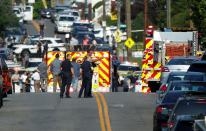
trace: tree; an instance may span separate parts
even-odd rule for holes
[[[206,1],[204,0],[188,0],[188,3],[192,11],[192,13],[191,18],[193,22],[195,27],[198,31],[199,32],[201,33],[201,41],[202,39],[201,43],[203,47],[204,48],[205,48],[206,40],[206,7],[205,9],[206,5]]]
[[[3,31],[5,31],[6,28],[11,26],[15,26],[18,25],[18,19],[14,13],[12,11],[12,5],[11,0],[0,0],[0,13],[1,11],[0,16],[0,31],[1,35]]]

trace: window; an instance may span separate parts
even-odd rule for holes
[[[192,64],[189,68],[188,71],[197,72],[201,72],[206,73],[206,67],[205,69],[206,64],[202,63],[196,63]]]
[[[61,40],[55,40],[57,44],[58,43],[65,43]]]
[[[31,11],[31,7],[26,7],[24,11],[29,12]]]
[[[167,65],[189,65],[198,60],[194,59],[173,59],[169,61]]]

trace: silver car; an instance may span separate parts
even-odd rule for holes
[[[194,62],[199,61],[199,59],[195,57],[176,57],[172,59],[163,67],[162,68],[161,81],[163,81],[168,76],[170,72],[187,72],[188,69],[191,63],[192,64]]]

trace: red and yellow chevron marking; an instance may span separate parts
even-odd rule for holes
[[[152,50],[153,46],[154,40],[150,38],[146,38],[146,42],[145,40],[146,44],[145,47],[146,49],[151,48]]]
[[[162,65],[160,64],[162,63],[154,62],[153,65],[152,69],[153,67],[154,69],[155,70],[161,70]]]
[[[153,55],[153,52],[147,52],[145,55],[145,59],[142,60],[142,69],[148,68],[152,68],[150,67],[153,63],[154,57]]]

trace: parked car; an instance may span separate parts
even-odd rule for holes
[[[75,26],[82,27],[86,27],[90,30],[88,31],[93,31],[94,29],[94,24],[92,22],[86,21],[76,21],[73,23],[73,27],[77,27]]]
[[[173,81],[169,83],[166,89],[166,91],[159,90],[157,93],[158,93],[158,95],[157,100],[160,101],[161,101],[162,97],[166,94],[171,91],[205,91],[206,93],[206,82],[204,81]]]
[[[73,16],[69,15],[63,15],[61,14],[57,16],[55,23],[56,27],[55,28],[55,32],[60,33],[64,33],[71,32],[73,23],[75,20],[75,18]]]
[[[195,120],[204,119],[205,114],[194,115],[190,115],[191,114],[187,115],[178,115],[175,122],[174,121],[174,125],[173,128],[169,129],[172,131],[185,131],[183,130],[188,131],[194,131],[194,124]]]
[[[172,59],[162,68],[161,80],[162,80],[168,76],[170,72],[175,72],[173,71],[182,72],[187,72],[188,69],[190,65],[194,62],[199,61],[199,59],[195,57],[176,57]]]
[[[70,15],[74,17],[76,21],[79,21],[80,20],[80,16],[79,11],[72,9],[67,9],[63,11],[58,14],[65,14]]]
[[[13,46],[13,44],[17,44],[22,43],[22,41],[25,37],[27,34],[27,32],[25,28],[21,23],[18,27],[13,27],[7,28],[4,34],[4,38],[6,39],[4,39],[6,43],[9,48]]]
[[[204,73],[198,72],[171,72],[161,83],[161,85],[159,90],[163,91],[163,92],[167,90],[167,88],[168,84],[172,81],[178,81],[176,80],[183,81],[206,81],[206,77]]]
[[[15,6],[12,10],[15,15],[19,18],[19,22],[23,22],[24,13],[22,12],[20,8],[16,7]]]
[[[169,92],[165,95],[163,97],[160,101],[157,101],[157,105],[155,111],[153,115],[153,131],[161,131],[163,127],[167,127],[167,121],[169,118],[169,112],[171,112],[175,104],[179,97],[180,97],[186,94],[187,92],[176,91],[172,91],[170,92]]]
[[[172,130],[172,127],[173,129],[179,115],[200,115],[202,114],[206,115],[206,98],[204,93],[204,96],[188,96],[179,98],[174,107],[171,114],[170,115],[167,125],[167,127],[169,131]]]
[[[130,72],[140,71],[140,68],[137,64],[128,62],[123,62],[125,63],[121,63],[118,67],[118,73],[121,75],[129,74],[127,73]]]
[[[61,39],[59,38],[47,37],[43,37],[45,38],[33,38],[29,41],[30,42],[26,44],[22,44],[13,46],[14,53],[17,55],[17,58],[21,58],[26,55],[33,56],[37,55],[37,48],[38,50],[37,45],[39,43],[41,43],[42,47],[43,50],[44,44],[48,43],[46,44],[48,44],[48,51],[66,51],[65,45]]]
[[[55,6],[54,9],[56,11],[52,12],[51,13],[51,21],[54,22],[55,22],[56,18],[57,17],[59,13],[63,12],[63,11],[71,8],[67,6]]]
[[[7,97],[7,93],[12,93],[12,89],[11,78],[9,71],[9,70],[5,61],[3,58],[0,58],[0,108],[3,104],[3,98],[6,97]]]

